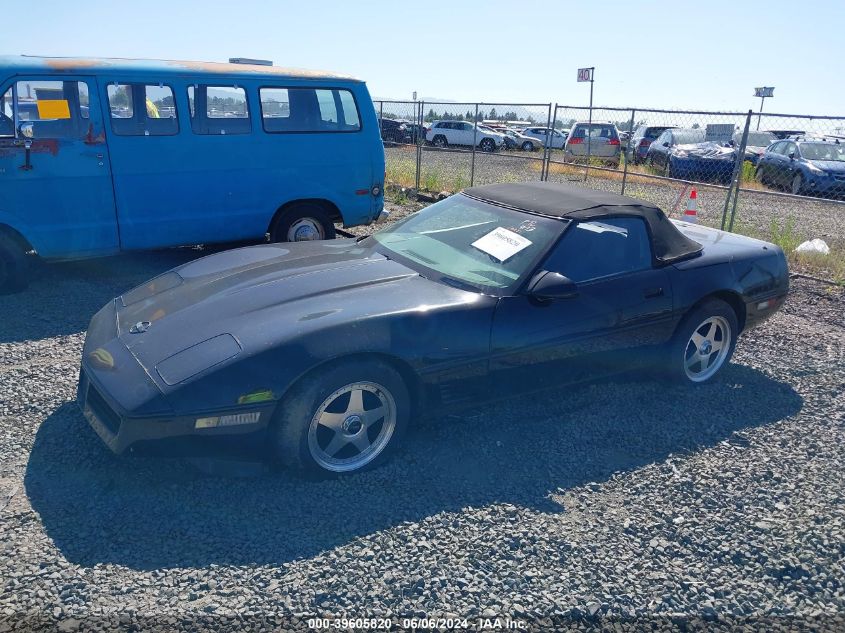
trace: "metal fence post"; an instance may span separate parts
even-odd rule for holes
[[[473,124],[473,143],[471,161],[471,169],[470,186],[474,186],[474,179],[475,161],[477,138],[477,132],[478,114],[479,106],[477,102],[475,105],[475,114]]]
[[[588,174],[591,156],[592,121],[593,109],[592,103],[593,93],[593,81],[591,77],[590,86],[590,103],[588,117],[587,146],[586,166],[585,167],[584,182],[586,182],[588,178]]]
[[[380,100],[379,115],[379,121],[380,137],[381,135],[383,141],[383,108],[384,102]]]
[[[736,184],[728,231],[733,231],[735,215],[741,187],[742,174],[745,158],[745,153],[749,133],[752,110],[749,110],[747,116],[744,130],[739,149],[737,150],[737,154],[735,170]]]
[[[741,178],[742,168],[744,161],[745,150],[750,126],[750,122],[753,111],[749,110],[747,114],[744,130],[740,145],[737,152],[731,183],[726,195],[720,227],[721,230],[725,230],[728,212],[731,207],[731,213],[730,224],[728,230],[732,230],[739,191],[739,183]],[[731,206],[732,197],[733,195],[733,203]]]
[[[419,112],[418,123],[419,125],[417,137],[418,139],[416,153],[415,182],[415,190],[418,194],[420,189],[422,150],[422,145],[425,141],[425,139],[421,138],[422,134],[424,115],[423,116],[424,108],[424,101],[420,100],[419,105],[420,108]]]
[[[547,141],[544,146],[543,158],[543,162],[541,166],[541,181],[548,181],[549,166],[551,155],[551,144],[552,132],[556,124],[557,116],[557,103],[554,104],[554,120],[552,117],[552,105],[550,102],[548,113],[547,124],[546,129],[550,131],[547,137]]]
[[[630,146],[632,138],[636,110],[632,108],[627,141],[623,152],[624,164],[624,168],[621,189],[621,195],[625,195],[626,182],[628,167],[628,153],[630,150],[633,157],[633,151]]]

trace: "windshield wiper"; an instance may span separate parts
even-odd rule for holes
[[[466,282],[446,276],[442,276],[440,279],[441,282],[452,287],[462,290],[478,293],[480,289]]]
[[[357,243],[371,236],[369,234],[365,234],[367,235],[364,235],[356,237],[355,242]]]

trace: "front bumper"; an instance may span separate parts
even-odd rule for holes
[[[267,427],[275,407],[275,402],[265,403],[259,406],[245,406],[234,411],[230,410],[223,412],[205,412],[188,415],[169,415],[149,417],[133,417],[128,414],[103,390],[102,386],[93,382],[88,372],[82,367],[77,393],[77,403],[92,428],[111,451],[117,454],[123,453],[126,449],[139,442],[189,436],[203,437],[252,433]],[[246,413],[258,412],[258,421],[254,423],[196,429],[197,419],[213,416]]]

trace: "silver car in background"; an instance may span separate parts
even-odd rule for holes
[[[586,162],[588,155],[613,167],[618,167],[620,163],[621,149],[621,144],[618,131],[614,124],[609,122],[578,122],[573,125],[564,147],[564,162]]]

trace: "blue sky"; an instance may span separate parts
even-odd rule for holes
[[[774,99],[767,100],[766,112],[845,115],[845,89],[839,68],[845,58],[845,2],[838,0],[798,3],[779,0],[597,2],[515,1],[402,3],[394,0],[295,2],[236,0],[193,2],[139,2],[42,0],[28,18],[3,32],[0,53],[161,58],[224,61],[231,56],[269,58],[279,65],[340,71],[366,79],[374,97],[410,98],[414,89],[422,96],[471,101],[557,102],[574,106],[588,103],[588,84],[575,83],[577,67],[596,66],[595,105],[741,110],[760,107],[753,95],[754,86],[776,86]]]

